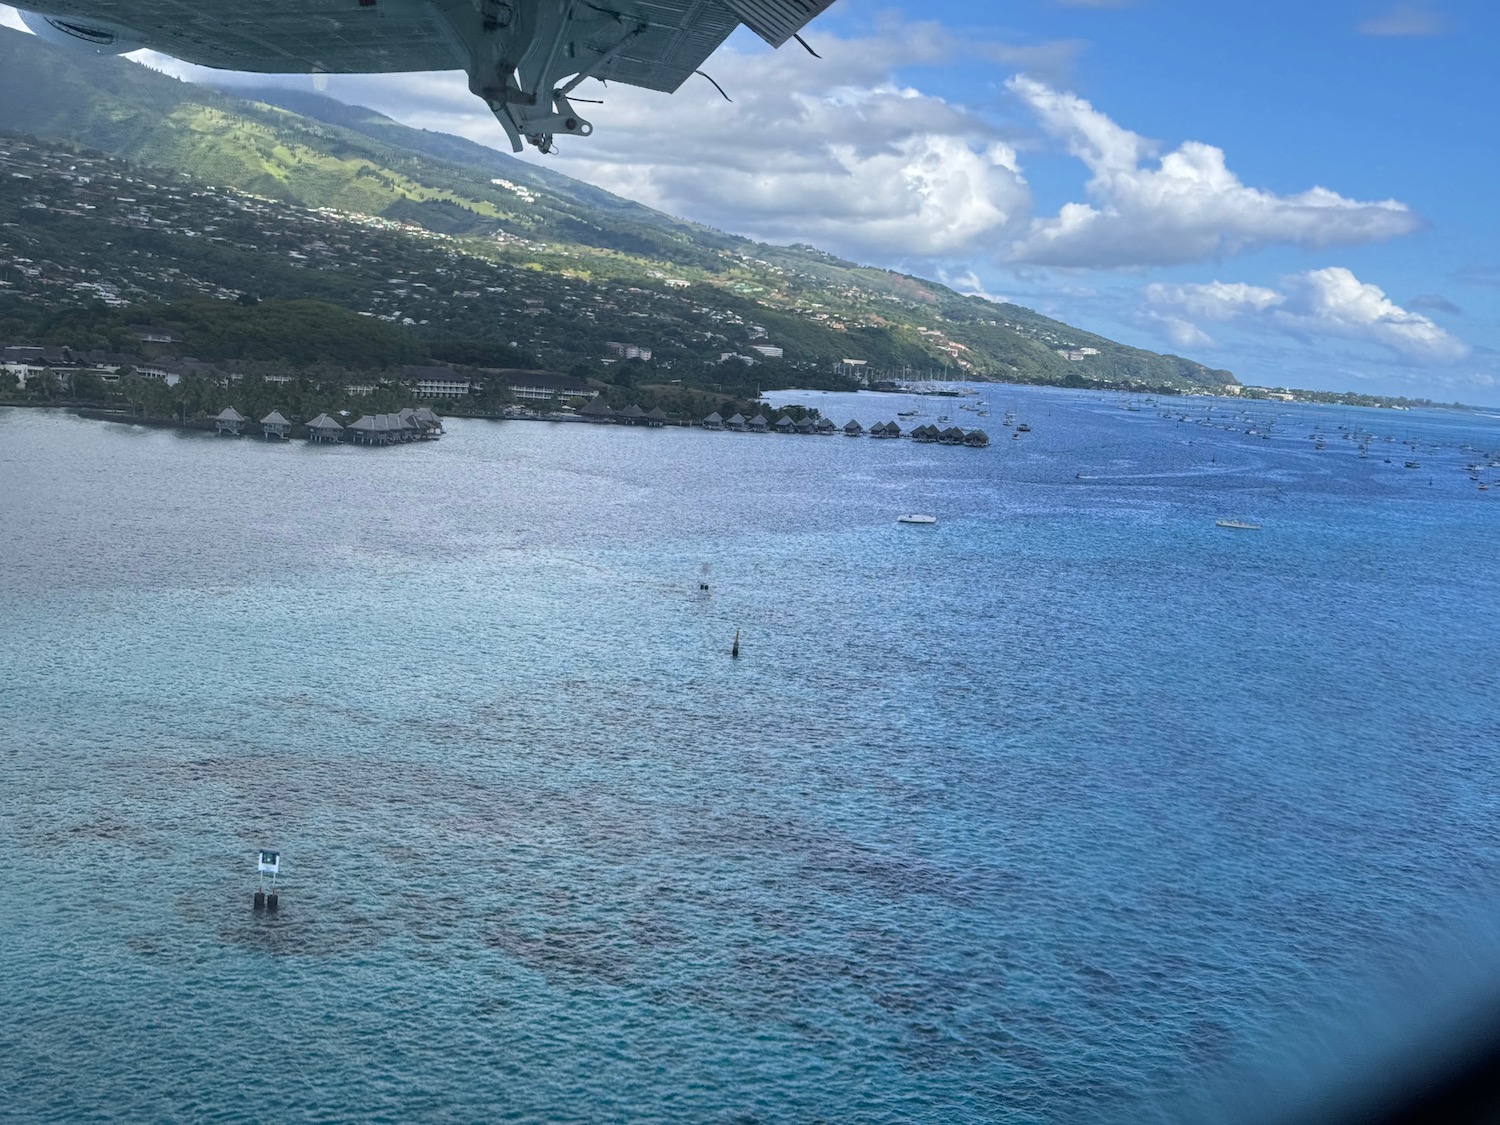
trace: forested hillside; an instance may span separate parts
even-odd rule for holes
[[[266,297],[326,301],[402,329],[428,357],[459,363],[504,363],[523,357],[557,368],[603,371],[613,343],[648,349],[655,374],[697,382],[722,378],[721,367],[749,367],[762,385],[926,375],[1076,384],[1217,387],[1233,377],[1181,358],[1130,348],[1017,307],[964,296],[935,283],[839,260],[809,247],[772,247],[676,219],[469,141],[407,128],[377,114],[314,96],[267,92],[260,102],[177,81],[122,59],[76,57],[21,34],[0,28],[0,97],[7,131],[42,139],[45,172],[13,171],[1,188],[0,323],[11,335],[42,331],[60,302]],[[107,154],[128,161],[98,178],[69,171],[70,155]],[[106,289],[77,288],[95,277]]]

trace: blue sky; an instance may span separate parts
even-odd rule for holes
[[[617,86],[590,92],[595,134],[538,161],[676,214],[770,241],[807,241],[858,260],[942,279],[958,288],[1018,302],[1119,340],[1229,368],[1247,383],[1371,391],[1500,405],[1500,252],[1493,196],[1497,159],[1490,108],[1500,102],[1500,69],[1491,61],[1500,15],[1472,0],[1332,0],[1208,5],[1172,0],[839,0],[804,32],[822,61],[792,45],[774,53],[743,29],[704,66],[735,98],[730,104],[698,78],[671,97]],[[458,74],[285,78],[414,124],[507,148],[503,133]],[[150,56],[149,63],[194,79],[209,73]]]

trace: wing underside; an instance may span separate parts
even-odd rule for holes
[[[589,130],[568,104],[566,94],[585,76],[666,92],[676,91],[742,22],[774,47],[783,44],[834,0],[47,0],[45,18],[55,29],[89,43],[108,38],[143,45],[188,62],[220,69],[274,73],[373,73],[465,69],[473,91],[487,101],[517,144],[522,135],[546,148],[554,131],[586,136]]]

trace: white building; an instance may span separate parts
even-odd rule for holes
[[[596,390],[585,381],[574,377],[541,372],[523,371],[503,372],[500,377],[505,380],[512,394],[518,401],[541,402],[579,398],[591,398]]]
[[[637,359],[648,363],[652,357],[651,349],[635,345],[612,341],[607,341],[606,345],[608,349],[621,358],[626,359]]]
[[[401,376],[403,381],[414,385],[414,394],[420,398],[459,398],[469,396],[472,386],[471,380],[446,367],[407,366],[402,368]]]

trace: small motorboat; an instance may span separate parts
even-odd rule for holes
[[[1245,530],[1261,530],[1260,524],[1234,519],[1219,519],[1215,521],[1217,527],[1230,529]]]
[[[897,516],[897,522],[901,523],[910,524],[932,525],[938,522],[936,517],[928,514],[912,513],[906,513]]]

